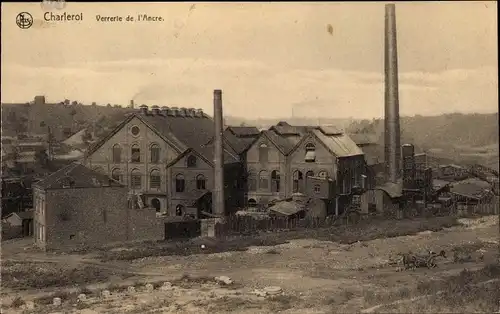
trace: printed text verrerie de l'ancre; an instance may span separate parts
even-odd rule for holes
[[[137,15],[117,16],[95,15],[95,20],[98,22],[104,22],[102,23],[111,22],[161,22],[165,20],[160,16],[154,16],[146,14],[135,14]],[[44,17],[45,21],[57,22],[76,21],[83,21],[84,17],[83,13],[69,14],[66,12],[59,14],[51,12],[45,12]]]

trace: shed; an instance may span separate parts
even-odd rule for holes
[[[293,201],[283,201],[277,203],[269,208],[270,216],[280,217],[297,218],[303,218],[305,215],[305,209],[303,205]]]
[[[365,191],[361,196],[360,204],[361,208],[361,212],[366,213],[372,213],[395,212],[400,209],[401,197],[403,196],[402,191],[402,186],[401,182],[395,183],[390,182],[380,185],[372,189]]]
[[[34,213],[32,209],[28,211],[20,212],[15,212],[11,213],[4,218],[10,228],[19,229],[19,236],[33,236],[33,221]]]

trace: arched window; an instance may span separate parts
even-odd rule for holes
[[[265,143],[261,143],[259,147],[259,162],[262,163],[267,163],[268,161],[268,155],[269,151],[268,147]]]
[[[192,155],[190,155],[189,157],[188,155],[187,162],[187,167],[189,168],[193,168],[197,166],[197,160],[196,156]]]
[[[180,204],[179,203],[176,207],[176,216],[182,216],[184,211],[184,206]]]
[[[312,181],[308,178],[310,177],[313,177],[314,176],[314,172],[312,171],[307,171],[306,174],[305,180],[306,186],[310,187],[309,186],[310,183],[308,182]]]
[[[112,179],[113,179],[120,182],[122,181],[122,174],[120,169],[116,168],[117,169],[113,169],[111,175]]]
[[[256,207],[257,205],[257,203],[255,199],[249,199],[248,202],[248,206],[251,207]]]
[[[115,144],[113,147],[112,152],[112,157],[113,163],[121,163],[122,148],[121,147],[119,144]]]
[[[161,178],[160,171],[155,169],[156,170],[152,170],[150,174],[150,188],[153,189],[160,189],[161,187]]]
[[[247,185],[248,191],[256,191],[257,189],[257,181],[256,174],[254,170],[249,170],[247,182]]]
[[[140,189],[142,186],[142,177],[141,173],[138,169],[134,169],[131,171],[131,175],[130,186],[132,189]]]
[[[293,193],[302,192],[303,190],[303,174],[301,171],[297,170],[293,172]]]
[[[135,144],[131,146],[131,162],[136,163],[140,163],[141,158],[140,157],[140,149],[139,145]]]
[[[160,162],[160,149],[159,145],[155,144],[152,144],[150,148],[150,159],[151,163],[152,163],[156,164]]]
[[[328,176],[328,172],[326,171],[320,171],[318,175],[319,177],[323,178],[327,178]]]
[[[175,178],[175,182],[176,192],[184,192],[185,188],[185,182],[184,175],[182,174],[177,174]]]
[[[271,186],[272,192],[279,192],[280,190],[280,175],[279,171],[275,170],[273,172],[272,170],[271,177],[272,184]]]
[[[269,175],[267,171],[264,170],[259,173],[259,189],[262,190],[268,190],[269,188]]]
[[[206,180],[204,176],[200,174],[196,178],[196,185],[198,190],[205,190],[206,188]]]
[[[305,157],[305,162],[315,162],[316,158],[315,149],[315,147],[313,143],[307,143],[305,147],[306,152]]]
[[[160,212],[161,208],[161,203],[159,199],[157,198],[153,198],[151,201],[151,207],[155,209],[157,211],[155,212]]]
[[[315,145],[312,143],[307,143],[305,147],[305,150],[308,151],[315,151]]]

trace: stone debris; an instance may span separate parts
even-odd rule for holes
[[[53,299],[53,305],[55,306],[59,306],[63,303],[62,302],[61,298],[56,297],[54,298]]]
[[[267,296],[267,295],[266,291],[258,289],[256,289],[252,292],[256,295],[260,297],[263,297]]]
[[[160,289],[160,290],[165,291],[169,291],[173,289],[173,287],[171,283],[169,282],[164,282]]]
[[[109,298],[111,295],[110,291],[108,290],[103,290],[101,294],[103,298]]]
[[[136,290],[134,286],[130,286],[127,288],[127,292],[130,294],[132,294],[136,292]]]
[[[34,310],[35,306],[35,303],[32,301],[27,301],[25,304],[25,309],[28,310]]]
[[[145,285],[145,288],[147,292],[152,292],[154,290],[154,286],[153,285],[148,283],[148,284]]]
[[[278,286],[267,286],[269,287],[265,287],[264,290],[265,291],[267,295],[277,295],[282,293],[282,288]]]
[[[215,281],[220,284],[229,285],[233,283],[233,280],[227,276],[218,276],[220,277],[215,277]]]
[[[83,293],[81,294],[79,294],[77,298],[77,299],[79,302],[83,302],[87,300],[87,298],[85,294]]]

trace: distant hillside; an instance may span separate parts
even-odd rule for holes
[[[490,114],[465,114],[456,113],[437,116],[401,117],[401,143],[413,143],[418,151],[425,151],[437,157],[448,158],[461,163],[480,163],[487,166],[498,168],[499,135],[498,122],[498,113]],[[375,119],[371,121],[366,120],[353,122],[348,129],[352,132],[363,132],[376,134],[379,139],[379,143],[383,145],[384,124],[382,119]]]
[[[43,105],[25,104],[2,104],[2,134],[7,135],[13,135],[22,133],[41,134],[47,134],[49,127],[56,140],[60,141],[75,133],[83,128],[91,128],[98,136],[121,121],[126,113],[131,111],[127,108],[107,106],[72,104],[47,104]]]

